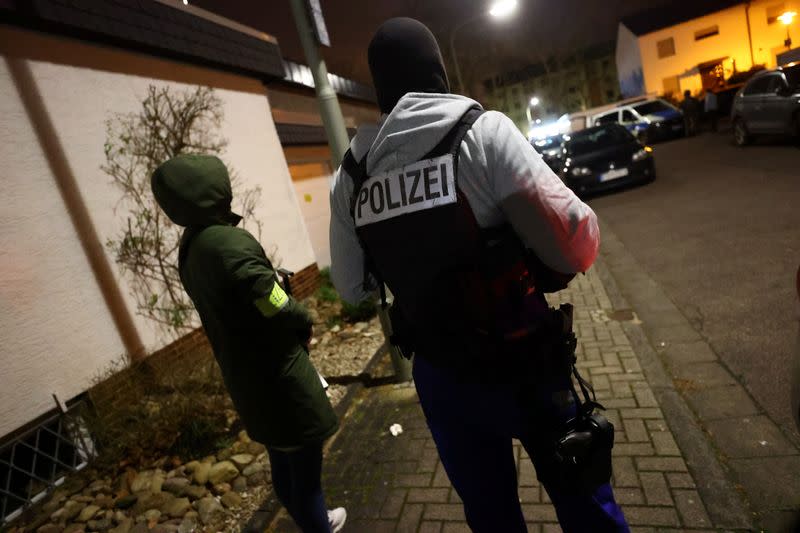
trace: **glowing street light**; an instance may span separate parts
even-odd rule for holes
[[[790,49],[792,44],[792,40],[790,36],[789,27],[792,23],[794,19],[797,15],[797,12],[791,11],[787,11],[782,14],[777,18],[780,22],[786,26],[787,30],[787,37],[785,41],[785,45]]]
[[[456,35],[459,30],[471,23],[481,19],[488,13],[482,12],[477,15],[453,27],[450,33],[450,44],[451,54],[454,64],[459,87],[465,96],[467,92],[463,82],[456,52],[455,43]],[[498,19],[506,18],[517,8],[517,0],[495,0],[491,5],[488,14],[492,17]]]
[[[489,10],[490,15],[496,18],[503,18],[509,15],[516,9],[517,5],[517,0],[496,0]]]
[[[526,114],[529,125],[533,122],[531,112],[531,107],[537,107],[540,103],[540,99],[536,96],[532,96],[529,101],[529,104],[526,108]],[[542,121],[537,121],[538,123]]]

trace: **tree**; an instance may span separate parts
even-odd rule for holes
[[[172,223],[160,209],[151,192],[150,176],[161,163],[181,153],[199,153],[223,156],[227,142],[218,132],[224,118],[223,104],[211,88],[201,87],[181,91],[150,85],[137,113],[114,113],[106,122],[105,163],[101,168],[123,194],[114,209],[125,208],[125,228],[114,238],[109,239],[107,244],[123,274],[129,278],[131,292],[137,302],[137,313],[156,322],[162,335],[174,339],[199,326],[199,320],[190,299],[183,289],[178,272],[177,257],[182,229]],[[243,224],[254,221],[257,239],[261,237],[261,224],[253,215],[261,194],[260,186],[237,192],[238,179],[232,168],[230,172],[237,212],[244,216]]]

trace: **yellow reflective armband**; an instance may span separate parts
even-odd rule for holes
[[[275,315],[285,306],[289,299],[288,295],[286,294],[277,281],[273,285],[271,292],[263,297],[258,299],[254,302],[256,306],[263,315],[268,318],[272,317]]]

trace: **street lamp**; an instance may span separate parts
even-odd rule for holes
[[[539,105],[540,104],[540,100],[538,97],[534,96],[530,98],[528,107],[527,105],[526,108],[526,112],[529,125],[529,127],[532,122],[531,109],[531,107],[535,107]]]
[[[787,11],[782,14],[777,18],[786,26],[787,32],[787,37],[784,44],[786,45],[788,49],[791,49],[792,41],[789,31],[789,27],[792,23],[794,19],[797,15],[797,12],[791,11]]]
[[[466,88],[463,83],[455,47],[455,40],[457,32],[464,27],[471,23],[481,19],[487,14],[483,12],[454,27],[450,32],[450,45],[451,55],[455,67],[457,80],[461,91],[466,95]],[[517,4],[517,0],[495,0],[491,5],[488,13],[491,17],[501,19],[506,17],[512,13],[516,8]]]

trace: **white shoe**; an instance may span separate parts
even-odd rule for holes
[[[346,510],[342,507],[341,507],[328,511],[328,518],[331,530],[334,533],[341,531],[345,524],[347,515]]]

